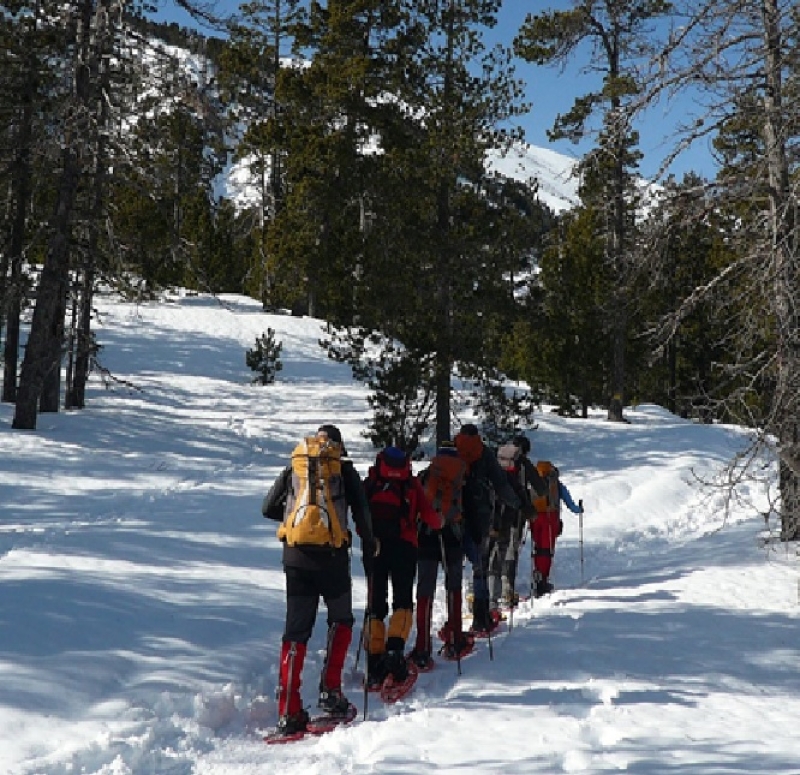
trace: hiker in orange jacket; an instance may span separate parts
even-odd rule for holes
[[[430,502],[441,516],[444,524],[441,530],[431,530],[422,524],[419,537],[418,578],[416,594],[416,638],[414,647],[409,657],[421,671],[431,670],[434,664],[432,656],[432,615],[439,564],[443,564],[444,570],[447,613],[447,621],[443,629],[446,641],[441,651],[445,659],[458,659],[468,653],[474,640],[470,634],[463,631],[462,616],[463,540],[463,517],[462,494],[467,468],[453,442],[443,440],[427,469],[419,475]]]

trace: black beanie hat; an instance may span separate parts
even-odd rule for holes
[[[342,436],[338,427],[332,424],[323,424],[318,429],[317,433],[325,433],[330,440],[339,444],[342,444]]]
[[[461,426],[460,433],[469,436],[478,436],[479,432],[477,426],[472,423],[468,423]]]
[[[530,441],[527,436],[520,434],[511,439],[513,443],[520,448],[523,454],[527,455],[531,449],[531,445]]]

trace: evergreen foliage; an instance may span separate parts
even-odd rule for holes
[[[251,382],[263,385],[273,384],[277,375],[283,368],[283,364],[280,358],[283,346],[282,342],[275,341],[275,331],[269,327],[266,332],[256,339],[255,348],[246,352],[246,365],[257,374]]]
[[[663,0],[579,0],[569,11],[549,11],[529,16],[515,42],[517,53],[528,61],[549,65],[567,63],[579,46],[588,42],[596,54],[595,61],[603,76],[600,88],[576,99],[571,110],[558,116],[549,136],[554,139],[567,138],[577,141],[593,134],[590,119],[599,112],[602,125],[596,135],[596,147],[580,163],[582,178],[581,195],[584,203],[602,213],[603,259],[609,282],[603,318],[607,334],[613,343],[607,388],[609,419],[622,421],[630,379],[628,362],[630,331],[632,272],[635,265],[635,227],[633,223],[638,198],[634,182],[638,159],[638,134],[630,128],[641,86],[640,64],[655,45],[652,21],[672,11],[672,4]]]

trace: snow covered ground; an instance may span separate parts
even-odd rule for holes
[[[327,420],[338,423],[362,474],[375,453],[361,436],[368,414],[364,389],[319,349],[317,321],[262,314],[258,303],[239,297],[176,296],[159,303],[135,305],[99,300],[101,359],[117,381],[91,383],[86,411],[40,416],[37,432],[11,431],[12,406],[0,405],[0,767],[1,775],[209,775],[372,773],[407,775],[439,773],[634,773],[638,775],[696,775],[800,773],[800,656],[797,546],[763,548],[767,493],[752,485],[723,524],[724,493],[699,489],[694,474],[711,478],[746,440],[740,428],[692,424],[654,406],[631,408],[627,425],[608,424],[600,411],[581,421],[540,414],[531,456],[555,460],[573,496],[584,500],[583,563],[578,518],[568,513],[555,561],[556,592],[549,599],[522,606],[489,645],[483,641],[458,676],[454,664],[440,662],[405,701],[387,708],[371,695],[366,719],[321,738],[268,748],[257,731],[275,723],[274,688],[284,609],[283,580],[275,524],[260,517],[260,501],[297,439]],[[244,353],[269,326],[283,344],[284,369],[270,388],[251,385]],[[304,700],[313,706],[325,634],[322,608],[305,667]],[[354,590],[358,628],[366,594],[358,551],[354,554]],[[353,642],[345,689],[363,711]],[[528,583],[527,556],[518,582],[522,591]],[[443,599],[437,600],[436,623],[443,621]]]

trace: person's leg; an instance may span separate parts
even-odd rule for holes
[[[374,560],[371,583],[369,607],[368,628],[365,639],[368,667],[368,682],[374,686],[381,684],[386,674],[385,666],[386,634],[385,620],[388,614],[388,584],[390,571],[389,558],[391,551],[388,547],[388,542],[382,542],[381,550],[379,554]]]
[[[532,536],[534,543],[534,572],[535,578],[534,593],[538,596],[544,593],[546,581],[550,573],[552,562],[552,553],[550,521],[547,513],[539,513],[533,523],[532,530]]]
[[[509,531],[508,542],[503,559],[503,567],[501,579],[501,594],[504,601],[509,605],[514,605],[517,601],[515,586],[516,582],[516,572],[522,534],[522,526],[524,522],[520,514],[518,516],[518,522],[511,526]]]
[[[456,542],[445,542],[445,558],[447,570],[446,577],[447,611],[447,628],[457,641],[463,637],[462,606],[462,585],[464,554],[461,544]]]
[[[287,566],[285,570],[286,580],[286,617],[280,659],[278,687],[278,714],[286,726],[287,719],[296,726],[302,727],[299,718],[303,712],[300,690],[302,679],[302,672],[308,641],[311,635],[317,612],[319,598],[314,581],[305,570]]]
[[[413,621],[413,590],[417,564],[417,551],[415,546],[405,541],[399,541],[392,544],[390,558],[393,601],[393,611],[389,624],[387,636],[387,668],[392,674],[396,681],[404,681],[408,673],[404,651]]]
[[[440,560],[438,556],[431,557],[426,547],[420,547],[417,565],[416,610],[416,636],[414,648],[415,653],[421,655],[430,655],[432,650],[431,634],[433,599],[434,601],[438,569]]]
[[[488,540],[487,577],[487,582],[488,598],[490,602],[490,607],[495,607],[499,602],[501,594],[501,555],[503,548],[500,533],[496,536],[490,536]]]
[[[491,629],[489,592],[487,581],[487,574],[489,558],[489,539],[488,530],[482,536],[480,545],[476,545],[473,551],[473,587],[474,591],[473,614],[473,623],[472,630],[477,631],[486,631]]]
[[[341,691],[344,664],[351,640],[354,621],[352,609],[352,591],[349,567],[349,561],[345,562],[346,558],[336,557],[318,580],[320,584],[327,609],[327,618],[328,630],[325,657],[320,678],[319,706],[330,712],[344,712],[349,704]]]

